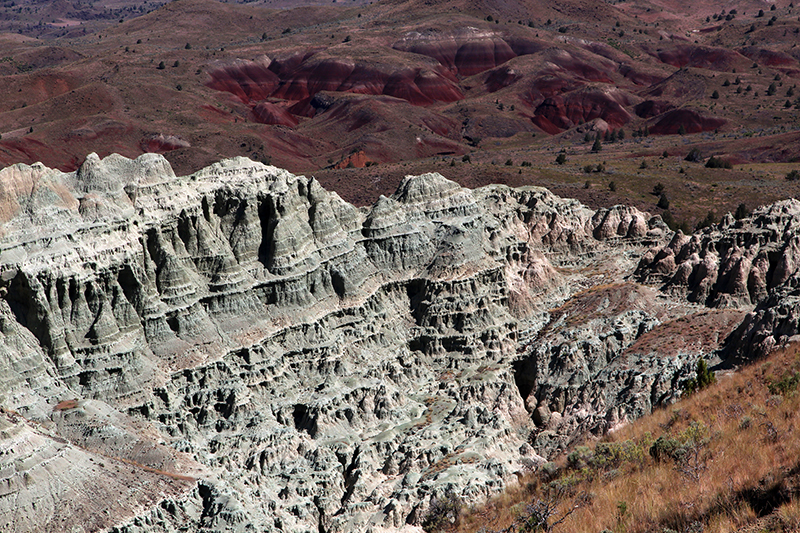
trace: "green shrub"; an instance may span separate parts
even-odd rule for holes
[[[716,223],[716,215],[713,211],[709,211],[704,219],[697,223],[695,229],[698,230],[708,227]]]
[[[698,162],[702,159],[702,155],[701,151],[697,148],[692,148],[689,152],[685,158],[686,161],[693,162]]]
[[[656,196],[660,196],[664,193],[665,189],[665,187],[660,181],[653,186],[653,189],[652,194]]]
[[[785,179],[791,181],[795,181],[800,180],[800,171],[799,171],[795,169],[786,174]]]
[[[681,448],[681,443],[676,439],[665,436],[660,436],[649,449],[649,453],[657,463],[663,462],[668,459],[675,460],[677,452]]]
[[[705,360],[701,358],[698,361],[696,367],[696,377],[688,380],[684,387],[684,391],[690,394],[702,390],[715,382],[716,380],[714,373],[709,369]]]
[[[778,394],[785,397],[792,396],[796,391],[800,383],[800,372],[796,372],[793,374],[785,374],[780,380],[776,382],[769,383],[768,388],[771,394],[776,395]]]
[[[459,523],[462,503],[459,497],[452,493],[440,499],[433,499],[427,514],[422,522],[422,528],[426,533],[430,533],[443,530]]]
[[[562,152],[557,155],[555,162],[560,165],[563,165],[566,161],[566,157],[565,153]]]

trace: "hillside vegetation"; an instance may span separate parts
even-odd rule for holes
[[[557,531],[586,532],[659,532],[800,531],[800,441],[797,437],[800,420],[800,395],[796,394],[800,380],[800,345],[794,344],[733,374],[722,375],[717,382],[594,443],[576,448],[556,463],[548,463],[537,468],[515,488],[481,507],[468,510],[456,521],[452,513],[442,521],[446,526],[429,530],[502,532]]]

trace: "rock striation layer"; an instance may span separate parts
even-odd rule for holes
[[[432,499],[452,493],[472,500],[490,495],[587,432],[601,433],[676,397],[697,358],[715,351],[744,313],[728,312],[708,341],[687,340],[668,354],[649,339],[680,321],[711,312],[704,304],[763,301],[775,286],[789,286],[793,240],[787,238],[797,207],[788,203],[756,216],[757,233],[741,231],[720,244],[722,227],[693,237],[673,236],[659,218],[622,206],[594,211],[540,188],[491,186],[469,191],[437,174],[405,177],[396,192],[367,208],[354,208],[314,180],[243,158],[221,161],[190,176],[176,177],[164,157],[148,153],[134,160],[90,155],[76,172],[64,173],[38,165],[16,165],[0,171],[0,403],[0,474],[4,498],[0,498],[0,530],[65,531],[72,525],[52,518],[67,504],[76,525],[122,533],[166,531],[417,531]],[[666,293],[627,278],[638,263],[640,281],[667,283]],[[736,334],[749,335],[760,319],[756,312]],[[784,262],[766,249],[784,242]],[[13,502],[30,502],[30,512],[20,512]],[[46,512],[32,521],[33,506]],[[105,502],[121,501],[112,511]]]
[[[636,272],[636,277],[645,282],[661,284],[663,290],[709,307],[743,309],[749,312],[742,324],[728,341],[728,352],[732,357],[744,358],[764,355],[775,346],[794,340],[800,331],[800,321],[796,291],[800,277],[800,202],[791,199],[758,209],[748,219],[736,220],[728,214],[721,223],[689,236],[677,233],[666,247],[652,250],[643,256]]]

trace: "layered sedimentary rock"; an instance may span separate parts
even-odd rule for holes
[[[731,356],[740,357],[761,356],[775,346],[794,339],[800,331],[800,320],[796,290],[800,277],[800,202],[792,199],[761,208],[744,220],[736,220],[728,214],[719,224],[690,236],[677,233],[666,247],[653,250],[644,255],[635,274],[640,280],[661,285],[663,290],[709,307],[742,309],[750,311],[741,325],[728,341],[728,350]]]
[[[93,519],[88,528],[125,532],[192,530],[275,531],[417,531],[432,498],[449,493],[472,499],[484,497],[517,480],[515,475],[587,432],[601,433],[676,396],[697,358],[716,349],[741,315],[725,314],[712,340],[696,343],[690,338],[665,356],[650,334],[708,309],[626,279],[649,246],[666,246],[671,235],[660,219],[624,206],[594,211],[541,189],[495,186],[469,191],[435,173],[406,178],[392,197],[383,197],[370,208],[355,208],[310,179],[242,158],[224,161],[186,177],[176,177],[163,157],[150,153],[135,159],[90,156],[76,172],[66,174],[40,166],[16,165],[0,171],[0,332],[1,472],[0,529],[64,531],[61,520],[29,520],[13,506],[17,501]],[[665,277],[684,260],[680,235],[667,248],[681,258],[650,269]],[[122,503],[107,513],[106,502],[116,498]],[[697,294],[713,300],[714,291],[701,288]],[[68,465],[78,465],[81,475],[73,478]],[[641,264],[659,263],[651,253]],[[733,280],[731,294],[744,297]],[[762,295],[755,275],[752,292]]]

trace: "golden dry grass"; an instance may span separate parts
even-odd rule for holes
[[[558,461],[561,467],[554,483],[569,487],[570,496],[564,499],[560,513],[568,510],[579,495],[588,496],[588,502],[573,512],[555,531],[596,533],[605,530],[630,533],[671,530],[684,531],[694,524],[701,524],[705,532],[754,531],[800,531],[800,392],[800,345],[792,345],[734,374],[720,377],[717,383],[694,395],[625,427],[613,434]],[[455,531],[500,531],[510,526],[523,512],[527,503],[542,497],[553,482],[546,480],[540,470],[506,493],[467,513]],[[669,459],[658,462],[649,454],[650,446],[661,436],[684,442],[693,431],[698,437],[697,460],[685,464]],[[603,448],[615,451],[616,455],[603,454]]]

